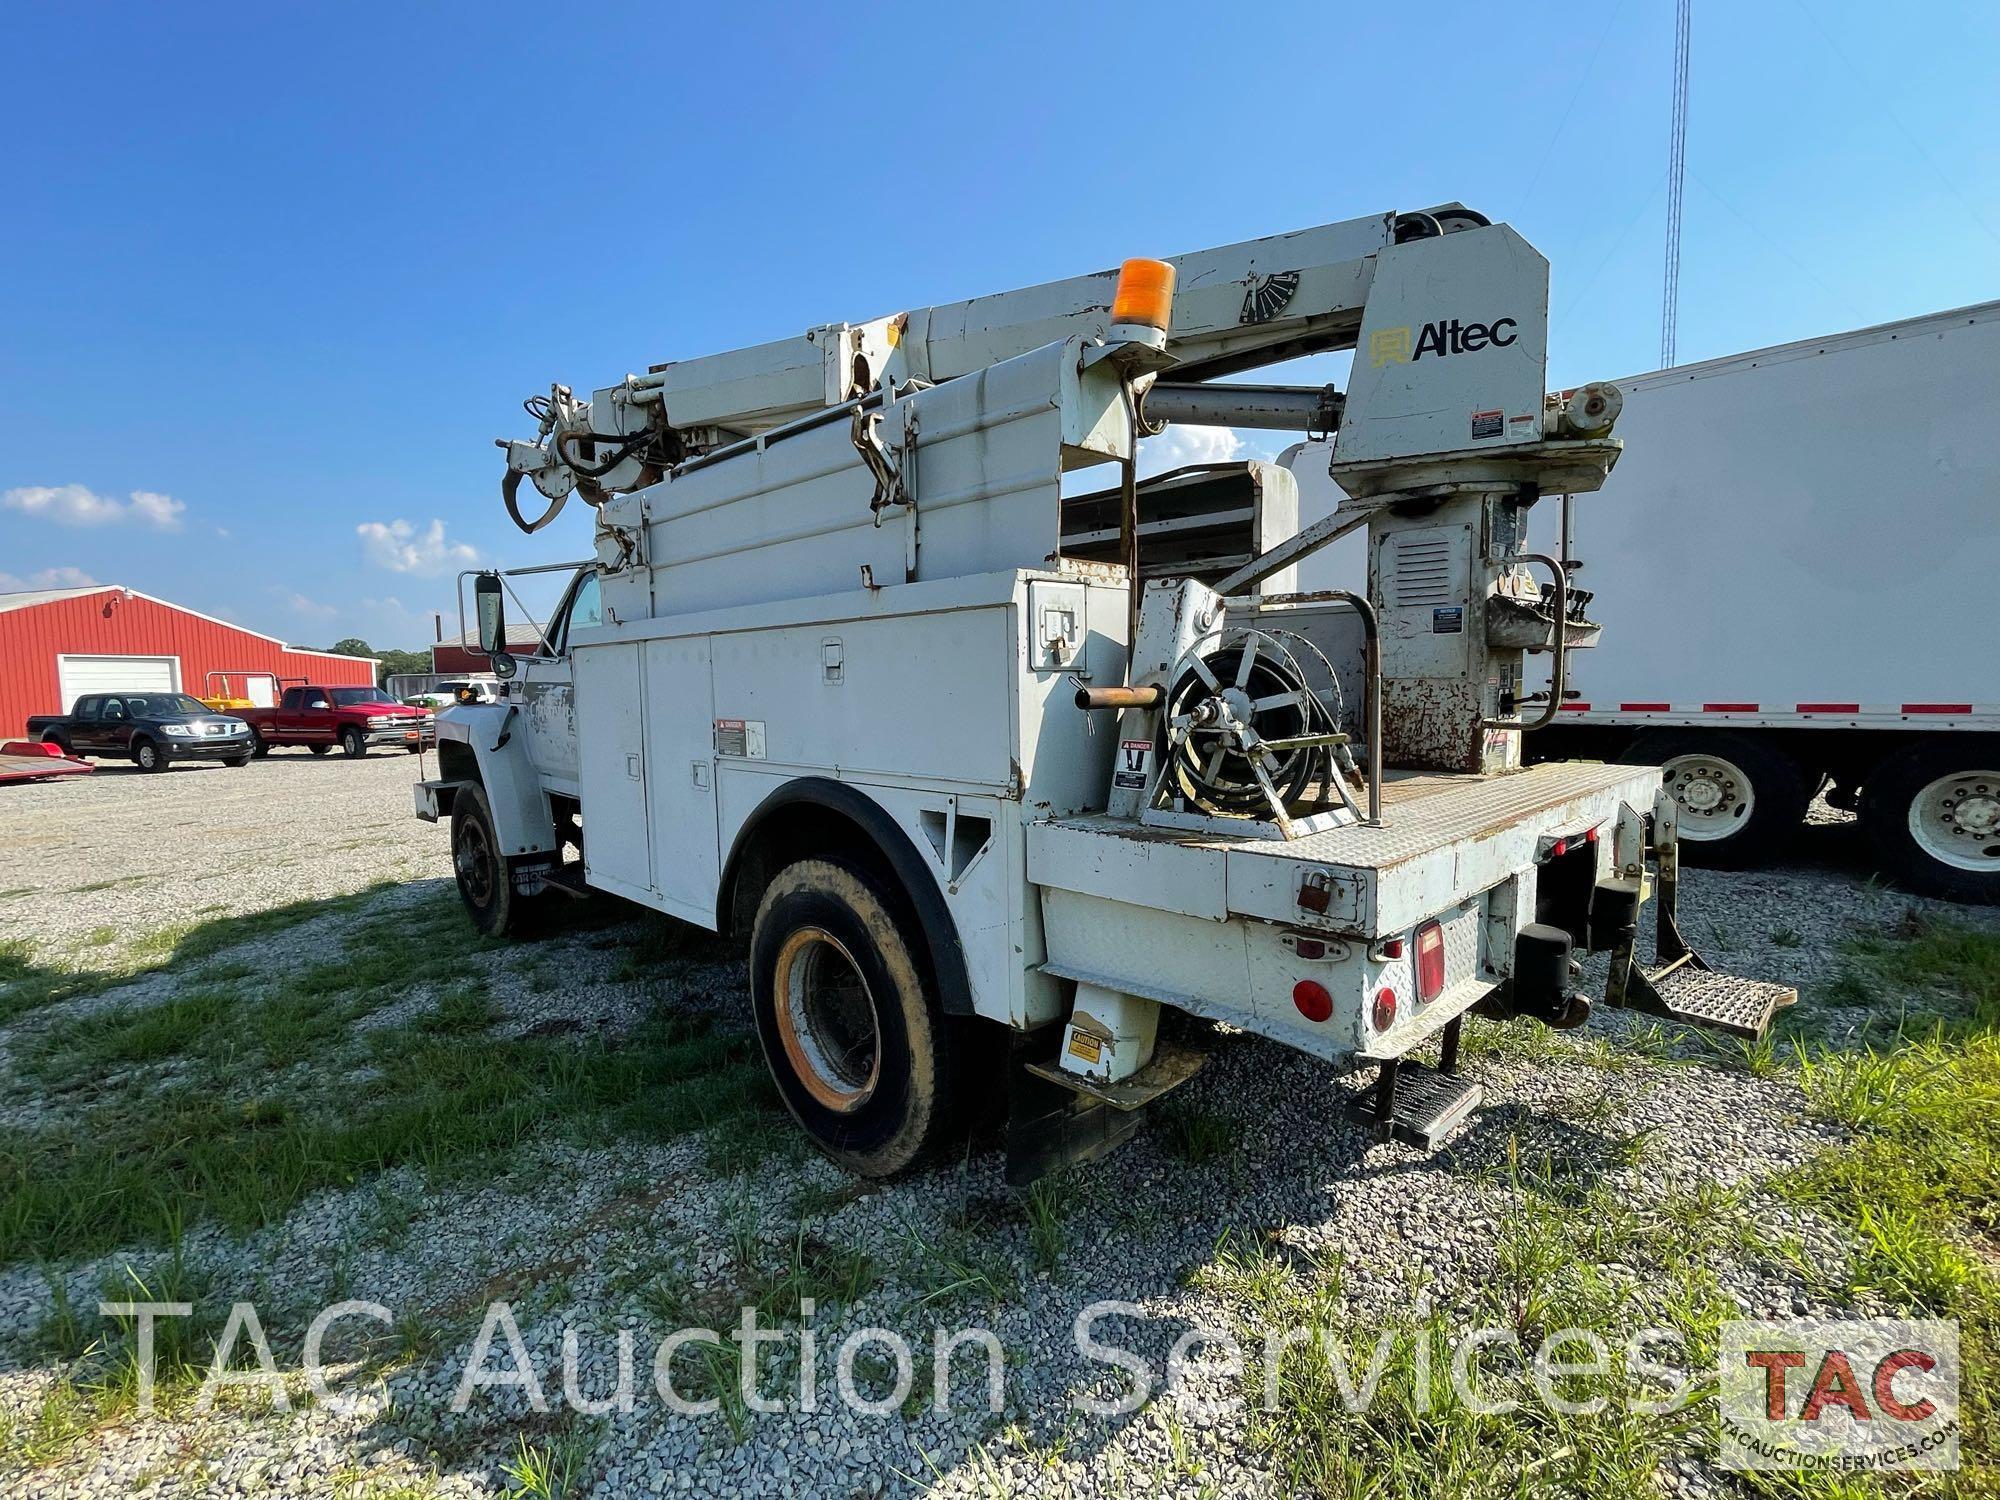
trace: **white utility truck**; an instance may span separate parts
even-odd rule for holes
[[[1544,393],[1548,263],[1511,229],[1455,204],[1368,217],[657,366],[579,399],[561,385],[527,403],[539,435],[508,443],[503,497],[518,526],[538,531],[574,493],[595,508],[595,546],[525,660],[507,654],[503,575],[473,574],[479,636],[509,696],[439,715],[440,778],[416,788],[419,815],[449,821],[459,890],[483,930],[507,932],[528,906],[595,889],[747,940],[754,1022],[781,1095],[815,1141],[858,1172],[892,1174],[948,1141],[1004,1078],[1013,1178],[1106,1149],[1201,1059],[1159,1032],[1162,1008],[1234,1024],[1340,1065],[1380,1069],[1363,1109],[1381,1134],[1433,1143],[1478,1103],[1456,1060],[1465,1014],[1581,1025],[1575,950],[1611,953],[1607,1003],[1755,1037],[1792,992],[1709,971],[1673,922],[1676,806],[1650,767],[1522,763],[1522,735],[1554,718],[1568,653],[1593,638],[1559,560],[1526,551],[1526,516],[1541,497],[1596,491],[1618,457],[1616,388]],[[1235,465],[1139,483],[1134,451],[1168,421],[1331,430],[1340,508],[1302,529],[1293,476],[1271,465]],[[1335,348],[1358,350],[1346,392],[1217,382],[1263,364]],[[1296,592],[1296,564],[1338,536],[1366,531],[1366,590]],[[1639,906],[1658,879],[1657,963],[1634,957]],[[1103,464],[1116,483],[1066,497],[1065,474]],[[1527,690],[1529,654],[1551,658],[1554,696]],[[533,520],[518,505],[524,479],[549,501]]]

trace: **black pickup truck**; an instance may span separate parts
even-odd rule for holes
[[[166,771],[175,761],[218,760],[233,766],[247,765],[254,747],[248,725],[239,718],[219,713],[189,695],[173,692],[144,691],[80,696],[69,715],[29,716],[26,727],[29,738],[50,743],[72,756],[129,758],[144,772]]]

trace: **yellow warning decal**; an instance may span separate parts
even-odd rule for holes
[[[1102,1041],[1098,1036],[1072,1028],[1068,1042],[1068,1050],[1071,1055],[1084,1061],[1094,1064],[1101,1060],[1102,1052]]]

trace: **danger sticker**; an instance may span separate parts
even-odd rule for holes
[[[713,724],[715,752],[718,756],[730,756],[749,759],[766,759],[765,721],[734,719],[716,719]]]
[[[1504,428],[1504,412],[1500,410],[1492,410],[1471,413],[1471,437],[1476,440],[1502,436]]]
[[[1120,743],[1118,764],[1114,771],[1113,784],[1117,788],[1145,790],[1153,746],[1149,740],[1127,740]]]

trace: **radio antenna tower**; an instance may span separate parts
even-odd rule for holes
[[[1675,362],[1682,208],[1685,171],[1685,140],[1688,88],[1690,16],[1691,0],[1677,0],[1670,158],[1667,179],[1668,194],[1665,263],[1661,326],[1660,369],[1671,368]]]

